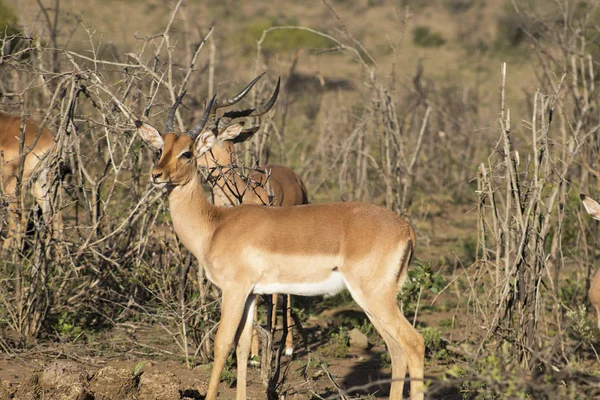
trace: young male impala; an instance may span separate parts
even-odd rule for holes
[[[237,400],[246,400],[246,384],[247,362],[251,338],[252,316],[256,301],[254,294],[287,293],[308,296],[334,294],[347,287],[356,302],[362,307],[387,344],[392,359],[392,380],[390,398],[401,399],[407,367],[411,380],[411,396],[412,400],[423,399],[424,339],[402,314],[397,304],[397,295],[406,277],[408,266],[416,244],[415,232],[409,224],[390,211],[371,204],[355,203],[310,204],[291,207],[267,207],[251,204],[228,208],[214,206],[204,196],[195,161],[212,148],[218,140],[213,129],[202,131],[214,102],[214,96],[199,123],[185,135],[177,135],[170,129],[163,135],[150,125],[137,120],[138,132],[151,148],[162,153],[151,174],[155,186],[167,189],[171,217],[174,228],[181,241],[197,258],[206,271],[206,275],[222,292],[221,317],[214,344],[214,360],[206,400],[216,400],[219,381],[231,346],[237,342]],[[172,114],[181,101],[181,96],[172,107]]]
[[[596,309],[598,321],[598,326],[600,329],[600,269],[594,276],[590,285],[590,288],[588,293],[589,299],[595,309]],[[600,220],[600,204],[595,200],[584,194],[580,194],[580,197],[587,212],[596,220]]]
[[[239,172],[234,145],[245,141],[251,138],[258,128],[243,129],[244,124],[234,124],[219,132],[217,122],[222,123],[227,117],[229,122],[233,121],[238,116],[246,117],[251,116],[258,117],[269,111],[275,103],[278,95],[280,84],[279,79],[275,89],[269,101],[263,106],[257,109],[235,111],[224,114],[218,121],[215,117],[212,128],[213,132],[217,132],[217,140],[213,148],[198,159],[198,165],[209,170],[209,179],[211,183],[213,203],[218,206],[234,206],[240,204],[251,204],[277,206],[282,207],[308,204],[308,198],[306,188],[301,180],[292,169],[286,166],[271,164],[260,166],[253,170],[247,177],[243,177]],[[215,115],[217,109],[234,105],[244,98],[247,94],[265,73],[252,80],[240,93],[231,98],[223,100],[216,99],[211,112]],[[287,318],[288,331],[286,336],[285,353],[290,356],[293,352],[293,343],[291,317],[291,298],[287,295],[287,310],[284,311],[283,318]],[[253,329],[250,359],[258,355],[258,337]],[[273,295],[273,311],[277,310],[277,295]],[[273,312],[272,325],[276,324],[276,313]],[[257,316],[255,307],[255,321]]]
[[[5,235],[4,248],[8,247],[18,232],[24,233],[26,222],[25,215],[17,222],[16,212],[18,199],[14,198],[17,182],[20,155],[19,150],[20,142],[22,117],[0,112],[0,149],[3,153],[2,178],[4,193],[9,202],[8,208],[9,232]],[[22,181],[27,182],[41,161],[54,145],[54,133],[45,127],[41,129],[38,123],[29,119],[25,119],[24,128],[24,150],[33,144],[33,149],[26,156],[23,168]],[[50,221],[50,206],[47,196],[47,171],[41,171],[33,185],[33,194],[42,211],[45,220]],[[18,222],[21,229],[16,230]]]

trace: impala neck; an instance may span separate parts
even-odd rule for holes
[[[234,144],[229,141],[219,142],[213,147],[209,156],[209,163],[213,166],[220,165],[230,165],[235,166],[238,161],[234,146]]]
[[[213,148],[210,155],[207,155],[208,168],[213,168],[210,177],[212,185],[213,203],[219,206],[228,206],[237,205],[235,197],[241,194],[236,192],[243,192],[245,187],[245,183],[235,171],[238,162],[233,143],[226,141],[220,143]]]
[[[239,197],[243,195],[246,188],[246,182],[231,168],[222,168],[221,172],[215,172],[213,176],[212,185],[212,189],[213,203],[218,206],[233,206],[238,205]]]
[[[205,197],[202,187],[198,178],[190,180],[187,184],[170,188],[168,196],[171,217],[175,231],[185,247],[189,249],[196,257],[202,259],[204,255],[206,243],[212,235],[214,231],[215,223],[220,214],[218,207],[213,206]]]

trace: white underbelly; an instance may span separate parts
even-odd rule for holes
[[[332,271],[331,275],[326,279],[320,282],[300,283],[273,283],[259,284],[255,285],[253,292],[256,294],[272,294],[277,293],[305,296],[328,295],[333,296],[346,288],[343,278],[340,272],[336,271]]]

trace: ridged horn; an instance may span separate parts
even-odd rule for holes
[[[166,119],[165,126],[165,134],[168,133],[173,133],[174,131],[174,124],[173,126],[175,114],[178,107],[181,104],[182,100],[186,93],[185,89],[181,94],[177,97],[175,102],[169,111],[169,112]]]
[[[262,115],[269,111],[273,106],[278,98],[278,94],[280,89],[280,77],[279,77],[274,91],[271,97],[268,102],[261,106],[257,108],[253,109],[253,108],[242,110],[238,110],[226,112],[223,115],[218,121],[218,125],[217,129],[219,130],[223,129],[229,125],[231,121],[237,118],[252,117],[257,117]]]
[[[253,117],[260,116],[264,114],[270,110],[273,106],[275,102],[277,99],[280,87],[280,77],[278,77],[278,80],[274,92],[268,102],[261,107],[255,109],[253,113],[248,116]]]
[[[187,133],[190,138],[195,141],[198,136],[204,127],[204,126],[209,118],[211,111],[216,99],[216,95],[214,95],[209,102],[203,115],[199,122]]]
[[[217,99],[214,105],[214,111],[216,109],[233,105],[239,102],[243,98],[247,95],[247,94],[262,77],[266,73],[264,72],[258,76],[251,81],[243,90],[236,95],[228,99],[222,100]]]

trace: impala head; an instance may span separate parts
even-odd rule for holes
[[[216,117],[216,109],[233,105],[240,101],[252,88],[264,74],[261,74],[251,82],[239,93],[234,97],[223,100],[216,99],[215,95],[209,102],[199,123],[185,135],[177,135],[174,131],[174,119],[177,108],[180,105],[185,92],[178,97],[169,112],[165,124],[165,133],[161,134],[156,128],[139,120],[135,122],[141,137],[155,153],[160,154],[160,159],[152,171],[152,182],[158,187],[183,185],[196,177],[196,166],[209,167],[215,164],[215,159],[228,160],[233,150],[233,144],[248,140],[260,127],[256,126],[244,129],[244,122],[232,124],[235,119],[249,117],[257,117],[263,115],[271,109],[277,98],[280,85],[279,78],[274,92],[268,102],[260,107],[226,112],[220,117]],[[206,153],[214,147],[216,153],[210,156]]]
[[[195,159],[201,156],[214,145],[216,138],[212,130],[202,131],[209,118],[211,110],[215,101],[215,96],[209,102],[201,119],[187,134],[180,135],[174,134],[173,123],[174,115],[185,93],[178,97],[168,115],[165,125],[165,134],[161,134],[156,128],[139,120],[135,122],[141,137],[155,153],[160,155],[159,161],[152,170],[151,175],[153,184],[158,187],[184,185],[197,176]]]
[[[264,74],[264,72],[250,82],[240,93],[228,99],[222,100],[217,99],[212,109],[211,116],[212,117],[207,129],[213,131],[217,138],[216,142],[210,153],[207,153],[198,159],[198,165],[202,167],[213,167],[215,163],[222,164],[229,164],[234,153],[234,144],[248,141],[258,130],[260,126],[256,126],[245,128],[245,122],[231,123],[238,118],[256,117],[261,116],[269,111],[273,106],[278,96],[280,85],[280,79],[279,77],[274,91],[270,99],[263,105],[257,108],[252,108],[225,112],[222,116],[217,118],[216,113],[217,109],[233,105],[242,100]]]

